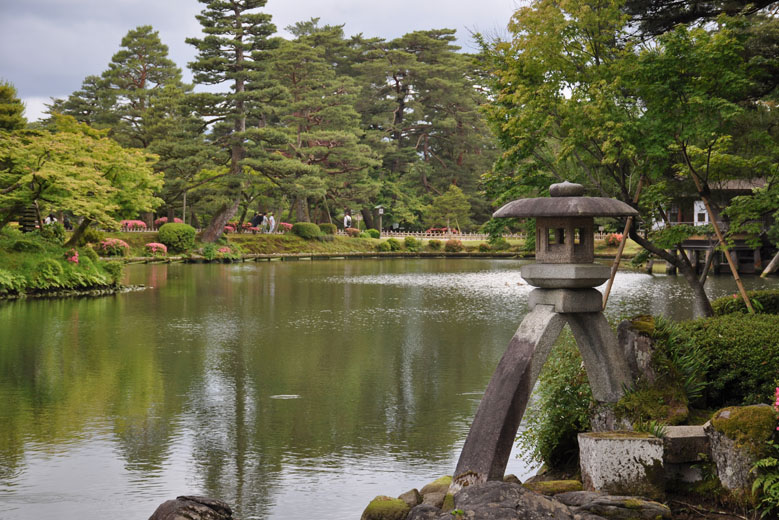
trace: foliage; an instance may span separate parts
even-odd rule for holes
[[[376,239],[380,238],[380,233],[378,230],[374,229],[367,229],[366,232],[372,238]]]
[[[97,251],[100,256],[127,256],[129,252],[129,245],[123,240],[115,238],[106,238],[99,243]]]
[[[511,245],[505,238],[499,237],[501,238],[491,241],[489,245],[491,250],[496,251],[504,251],[510,249]]]
[[[407,250],[414,252],[418,251],[421,247],[421,241],[411,236],[409,236],[404,238],[404,245]]]
[[[463,245],[461,241],[456,239],[450,239],[445,242],[444,247],[445,252],[460,252],[464,249]]]
[[[527,459],[544,462],[551,467],[563,466],[577,460],[578,452],[577,434],[589,428],[589,409],[593,402],[590,388],[578,348],[570,332],[566,330],[557,342],[541,372],[535,392],[537,400],[527,411],[523,423],[527,427],[518,434],[518,443],[523,455]]]
[[[760,290],[758,291],[747,291],[747,294],[756,312],[770,314],[779,314],[779,290]],[[711,302],[716,316],[734,313],[747,313],[748,311],[744,302],[740,295],[723,296]]]
[[[146,223],[141,220],[129,220],[125,219],[120,221],[120,228],[130,230],[143,230],[147,228]]]
[[[634,430],[640,432],[648,433],[658,438],[665,438],[667,431],[667,426],[665,423],[654,420],[647,421],[639,421],[633,424]]]
[[[346,228],[345,233],[350,237],[358,237],[361,235],[361,231],[359,229],[355,228]]]
[[[102,263],[104,270],[110,274],[112,284],[117,285],[121,282],[122,277],[124,269],[124,264],[119,261],[111,261]]]
[[[711,407],[733,404],[750,404],[763,401],[772,391],[776,376],[779,371],[779,315],[735,313],[683,323],[678,326],[698,347],[698,354],[703,362],[709,365],[706,375],[709,384],[704,393],[707,403]]]
[[[439,240],[433,239],[428,241],[428,247],[432,250],[436,251],[441,249],[443,245],[443,243]]]
[[[485,242],[481,243],[480,243],[478,247],[479,252],[489,252],[491,249],[489,244]]]
[[[298,222],[293,225],[292,229],[292,233],[302,238],[307,239],[313,239],[317,237],[321,234],[320,228],[315,224],[307,222]]]
[[[0,295],[17,294],[23,290],[26,285],[26,280],[24,276],[16,274],[8,270],[0,268]]]
[[[5,132],[23,129],[26,125],[26,120],[24,117],[24,105],[17,96],[17,91],[10,83],[4,82],[0,82],[0,132],[7,131]]]
[[[193,227],[187,224],[179,223],[166,223],[158,229],[158,240],[167,247],[170,252],[177,253],[182,253],[187,251],[194,247],[196,231]]]
[[[97,244],[101,242],[105,237],[105,233],[98,229],[94,227],[87,227],[83,232],[81,236],[81,240],[79,245],[90,244]]]
[[[152,242],[150,243],[145,243],[144,248],[146,253],[152,256],[166,256],[167,252],[167,247],[161,243]]]
[[[337,227],[335,224],[329,223],[320,223],[319,227],[322,233],[330,235],[334,235],[337,231]]]
[[[605,242],[607,246],[612,247],[617,247],[624,240],[623,233],[611,233],[606,236]]]
[[[389,246],[391,251],[398,251],[402,249],[402,246],[400,241],[395,238],[388,238],[386,242]]]
[[[753,493],[759,493],[759,499],[758,510],[761,514],[761,518],[773,513],[779,513],[779,446],[772,439],[767,442],[766,456],[756,461],[751,470],[751,471],[757,475],[752,488]],[[774,397],[773,407],[776,419],[779,419],[779,387],[776,387]],[[779,426],[776,426],[776,431],[779,431]]]
[[[65,230],[63,224],[59,222],[55,222],[44,226],[43,228],[39,230],[41,236],[46,239],[53,241],[56,243],[60,244],[64,243],[65,239]]]
[[[376,250],[380,252],[389,252],[393,249],[391,249],[391,245],[386,241],[380,241],[376,246]]]

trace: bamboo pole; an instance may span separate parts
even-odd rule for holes
[[[623,232],[623,238],[620,243],[616,256],[611,268],[610,276],[603,298],[603,309],[605,310],[615,277],[619,267],[621,259],[627,240],[629,231],[632,225],[633,220],[633,216],[629,216],[626,222]],[[644,177],[642,176],[639,181],[636,193],[633,201],[635,205],[638,202],[643,185]]]
[[[738,271],[729,252],[722,233],[717,222],[709,201],[708,197],[703,194],[703,190],[700,181],[695,173],[691,171],[691,175],[694,181],[699,194],[704,204],[718,239],[725,253],[726,258],[732,274],[746,306],[750,313],[755,312],[738,273]]]

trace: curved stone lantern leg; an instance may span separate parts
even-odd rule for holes
[[[505,470],[520,422],[541,368],[566,322],[564,315],[556,313],[553,305],[537,305],[523,320],[493,374],[478,408],[454,473],[468,480],[467,484],[502,478]]]

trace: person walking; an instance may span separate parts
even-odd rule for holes
[[[267,213],[263,213],[261,219],[261,225],[260,223],[262,233],[267,233],[268,231],[269,221],[267,215]]]
[[[351,227],[352,221],[351,214],[347,211],[344,216],[344,223],[343,221],[344,226],[344,230]]]
[[[276,224],[273,212],[270,212],[268,218],[268,233],[274,233]]]

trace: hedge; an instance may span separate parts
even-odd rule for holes
[[[769,314],[779,314],[779,290],[758,290],[756,291],[747,291],[747,295],[752,303],[754,308],[758,312]],[[722,297],[713,301],[712,305],[715,315],[719,316],[734,313],[747,313],[748,311],[744,302],[739,293],[734,295]]]
[[[316,224],[308,222],[298,222],[293,225],[292,229],[292,233],[304,239],[313,239],[317,237],[321,234],[320,228]]]
[[[167,247],[169,252],[179,253],[184,252],[194,247],[196,231],[192,226],[181,223],[167,223],[159,228],[158,235],[158,240]]]
[[[321,232],[328,235],[333,235],[336,233],[337,229],[336,225],[331,223],[322,223],[318,225],[318,226]]]

